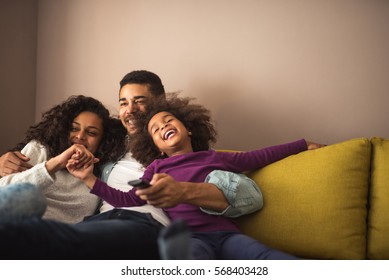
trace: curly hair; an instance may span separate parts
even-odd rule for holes
[[[66,101],[53,107],[42,114],[42,118],[40,122],[31,126],[27,131],[22,142],[18,143],[13,150],[20,150],[30,141],[35,140],[42,144],[47,149],[49,159],[60,154],[71,146],[69,139],[73,121],[81,112],[90,112],[94,113],[102,119],[104,133],[100,144],[94,156],[101,160],[95,165],[94,172],[96,176],[100,176],[102,165],[111,161],[115,161],[123,155],[126,151],[126,137],[127,133],[120,120],[110,117],[110,113],[101,102],[91,97],[87,97],[83,95],[70,96]]]
[[[164,98],[156,98],[153,102],[148,105],[148,111],[145,113],[139,113],[136,117],[136,133],[131,134],[129,137],[129,147],[133,157],[145,167],[150,164],[153,160],[158,159],[165,158],[154,143],[152,138],[148,131],[148,123],[154,115],[160,112],[169,112],[182,122],[187,129],[192,132],[191,140],[193,152],[200,151],[209,150],[216,141],[217,133],[212,121],[210,111],[202,105],[193,103],[194,99],[189,97],[179,98],[176,93],[170,93]]]

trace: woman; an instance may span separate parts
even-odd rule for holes
[[[35,166],[28,170],[0,178],[0,185],[3,193],[9,188],[16,188],[11,184],[30,183],[40,190],[46,199],[48,206],[42,218],[71,223],[76,223],[82,221],[84,217],[94,213],[99,203],[99,199],[90,193],[82,182],[69,174],[65,167],[68,160],[72,157],[77,164],[77,168],[83,168],[96,162],[93,172],[96,176],[100,176],[101,166],[108,162],[116,160],[125,153],[125,140],[126,132],[119,120],[110,117],[109,111],[96,99],[81,95],[71,97],[62,103],[55,106],[43,114],[42,120],[29,128],[23,141],[16,146],[15,150],[19,150],[30,159],[29,163]]]
[[[147,167],[142,178],[152,184],[171,176],[177,181],[194,182],[202,182],[210,172],[217,169],[235,172],[241,172],[260,168],[291,155],[310,149],[321,147],[322,145],[308,142],[303,139],[282,145],[241,153],[217,152],[210,149],[210,144],[216,140],[216,132],[210,120],[209,110],[200,105],[189,103],[190,99],[181,99],[174,97],[166,102],[161,101],[156,110],[150,110],[144,119],[139,119],[136,123],[138,132],[131,137],[131,150],[135,158]],[[241,233],[233,220],[220,216],[207,215],[194,206],[187,204],[180,204],[174,207],[164,209],[172,221],[184,220],[193,233],[191,238],[193,258],[199,259],[295,259],[295,257],[267,247],[255,240]],[[137,195],[139,191],[135,188],[126,193],[111,188],[86,170],[78,170],[73,167],[73,159],[68,162],[68,169],[74,175],[82,179],[91,190],[95,194],[116,207],[125,206],[143,205],[147,202]]]

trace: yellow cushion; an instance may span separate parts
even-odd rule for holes
[[[307,151],[294,155],[255,171],[249,174],[251,178],[255,180],[262,190],[264,198],[264,206],[262,210],[256,213],[239,218],[238,222],[245,233],[261,241],[271,247],[276,248],[302,258],[315,259],[364,259],[366,250],[366,220],[367,212],[366,205],[368,190],[371,145],[368,139],[358,138],[327,146],[317,150]]]
[[[376,137],[371,139],[372,147],[371,178],[371,184],[370,205],[371,205],[368,222],[368,246],[367,257],[370,259],[389,259],[389,140]]]

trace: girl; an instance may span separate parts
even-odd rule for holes
[[[236,172],[242,172],[263,167],[269,164],[286,157],[306,150],[320,147],[321,145],[308,142],[302,139],[291,143],[248,152],[235,153],[210,151],[210,145],[216,141],[216,132],[211,122],[209,110],[200,105],[191,103],[189,98],[180,99],[174,96],[164,101],[160,100],[157,106],[144,116],[136,121],[137,132],[131,136],[131,151],[135,159],[147,166],[142,179],[153,184],[171,175],[176,181],[193,182],[203,182],[208,174],[215,169]],[[164,209],[172,221],[184,220],[192,232],[192,254],[195,259],[294,259],[295,257],[269,248],[240,232],[234,221],[225,217],[208,215],[200,211],[198,207],[188,204],[180,204],[175,207]],[[150,197],[137,196],[141,192],[135,188],[128,192],[122,192],[111,188],[84,170],[76,170],[70,161],[68,165],[70,172],[82,179],[92,190],[90,191],[116,207],[145,204]]]

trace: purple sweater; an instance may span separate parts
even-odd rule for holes
[[[222,170],[240,173],[251,170],[260,168],[289,156],[307,150],[306,140],[302,139],[295,142],[285,144],[247,152],[240,152],[236,153],[226,152],[217,152],[213,150],[194,152],[153,161],[147,168],[142,178],[150,182],[155,173],[166,173],[173,177],[175,180],[183,182],[203,182],[208,174],[214,170]],[[195,232],[224,231],[238,231],[236,224],[230,219],[223,216],[216,216],[207,214],[201,211],[198,206],[187,204],[180,204],[174,207],[164,209],[171,220],[181,219],[185,220],[189,227]],[[136,187],[126,193],[112,188],[100,180],[97,180],[90,193],[97,195],[115,207],[143,206],[146,202],[142,200],[135,194]]]

